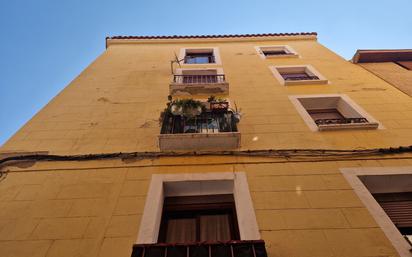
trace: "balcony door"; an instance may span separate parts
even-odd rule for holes
[[[165,198],[158,243],[183,243],[213,241],[221,241],[240,240],[236,216],[236,212],[233,195],[214,195],[212,196],[197,196],[175,197],[169,197]]]

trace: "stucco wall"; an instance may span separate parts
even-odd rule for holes
[[[270,163],[250,164],[248,159],[237,159],[246,164],[223,164],[234,160],[226,159],[202,161],[194,158],[181,158],[182,165],[172,167],[163,161],[156,161],[152,164],[139,162],[125,164],[120,161],[87,163],[41,163],[25,169],[15,169],[0,184],[0,255],[6,257],[34,256],[61,257],[86,256],[129,257],[133,245],[136,241],[141,217],[146,199],[151,174],[213,172],[246,172],[259,228],[262,238],[266,243],[269,256],[318,256],[397,256],[396,252],[383,233],[339,171],[343,167],[378,167],[398,165],[411,166],[412,161],[374,161],[303,163]],[[59,168],[46,170],[54,166]]]
[[[395,63],[391,62],[382,62],[380,63],[359,63],[359,65],[363,67],[384,80],[390,83],[397,88],[406,94],[412,97],[412,71],[406,69]]]

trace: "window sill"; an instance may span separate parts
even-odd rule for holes
[[[240,141],[241,137],[240,132],[220,132],[216,133],[192,133],[170,134],[161,134],[158,136],[159,140],[159,146],[161,151],[176,150],[200,150],[223,149],[234,149],[240,147]]]
[[[169,87],[170,96],[171,95],[188,95],[186,94],[195,95],[204,95],[223,94],[227,94],[229,91],[229,83],[225,82],[218,82],[216,83],[195,83],[191,84],[187,83],[171,83]]]
[[[379,125],[380,124],[373,122],[369,122],[371,123],[360,123],[340,124],[334,124],[322,125],[318,125],[319,132],[320,131],[338,130],[347,129],[377,129]]]
[[[286,86],[303,85],[324,85],[329,83],[329,81],[327,80],[297,80],[293,81],[289,80],[289,81],[284,80],[283,84]]]

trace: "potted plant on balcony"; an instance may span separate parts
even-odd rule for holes
[[[239,123],[242,115],[241,110],[241,108],[238,109],[235,101],[234,103],[235,109],[232,110],[234,119],[235,119],[236,123]]]
[[[207,101],[209,105],[209,109],[213,112],[222,112],[227,111],[229,107],[229,102],[225,99],[221,98],[217,98],[213,95],[209,97]]]
[[[191,99],[178,99],[180,100],[175,100],[171,102],[170,106],[170,110],[173,115],[178,115],[183,116],[187,118],[192,118],[201,114],[203,110],[204,106],[202,102],[197,100]]]

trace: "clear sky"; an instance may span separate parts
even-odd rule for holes
[[[344,0],[339,1],[327,0],[287,0],[283,1],[271,0],[219,0],[208,1],[190,0],[117,0],[0,0],[0,146],[72,80],[90,63],[105,50],[105,37],[116,35],[234,34],[288,32],[318,32],[320,42],[347,59],[351,58],[356,49],[391,48],[412,48],[412,0]]]

